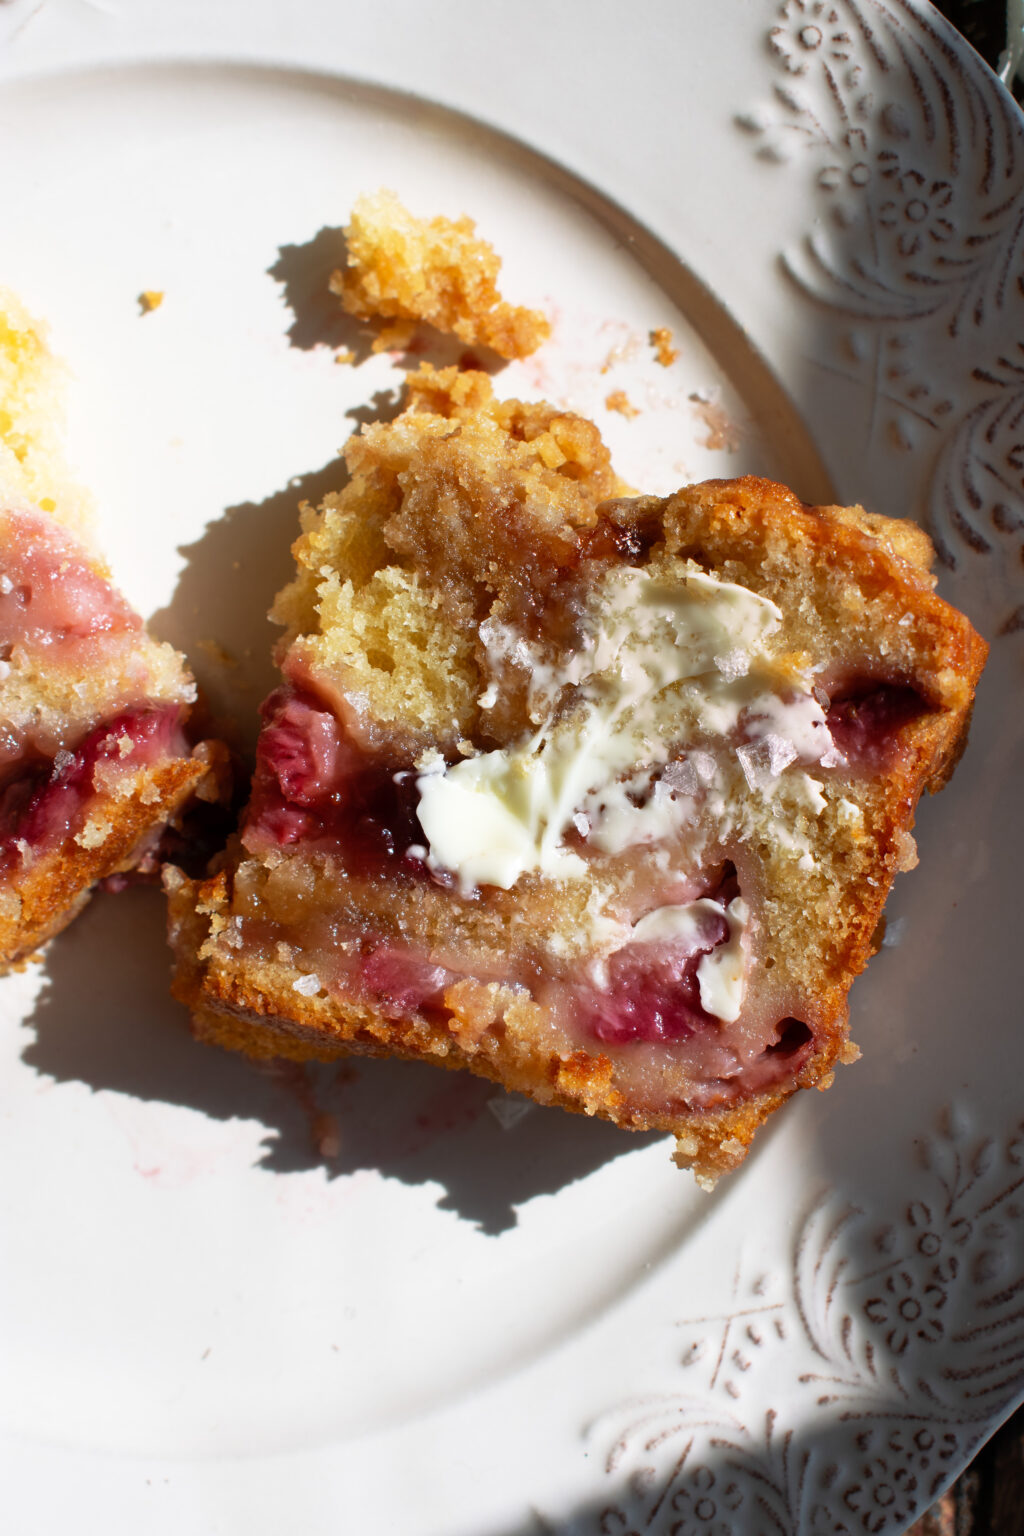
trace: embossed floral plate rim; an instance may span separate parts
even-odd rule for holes
[[[1024,135],[1017,110],[963,43],[926,6],[893,0],[786,0],[698,9],[653,2],[633,29],[614,7],[520,5],[515,27],[463,0],[445,6],[443,49],[431,34],[436,19],[403,0],[362,12],[309,0],[288,9],[230,1],[220,5],[13,0],[0,15],[6,77],[181,57],[315,68],[421,95],[517,136],[621,204],[721,296],[788,389],[819,444],[840,495],[892,513],[910,507],[929,523],[946,569],[947,589],[998,642],[970,756],[948,795],[968,846],[949,863],[996,894],[964,918],[993,979],[992,1041],[1013,1071],[1009,974],[998,950],[1001,883],[1020,851],[1020,825],[980,806],[1005,807],[1020,740],[996,708],[1001,689],[1018,687],[1023,625],[1019,437],[1024,381],[1020,256],[1024,211]],[[344,1447],[202,1468],[25,1444],[6,1458],[15,1505],[46,1519],[59,1508],[83,1529],[217,1529],[220,1521],[275,1532],[300,1509],[307,1531],[506,1532],[545,1530],[897,1532],[947,1483],[1022,1392],[1021,1126],[1005,1065],[966,1074],[934,1065],[907,1085],[898,1126],[858,1146],[853,1094],[841,1089],[824,1128],[798,1105],[710,1210],[700,1232],[613,1311],[518,1376],[407,1427]],[[881,965],[866,978],[860,1015],[877,1052],[864,1063],[861,1103],[871,1109],[912,1035],[897,1029],[890,1059],[873,1018],[891,1003]],[[581,44],[616,90],[596,94],[585,69],[565,69]],[[912,904],[948,931],[950,901],[943,889]],[[952,1021],[938,1020],[938,1045],[956,1041]],[[957,984],[938,954],[932,961],[943,987]],[[499,44],[504,68],[497,83],[488,66]],[[987,836],[989,870],[971,872]]]

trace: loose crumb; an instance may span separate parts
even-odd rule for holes
[[[650,341],[655,350],[657,362],[664,367],[669,367],[679,358],[679,350],[673,346],[673,333],[671,329],[666,327],[657,327],[650,332]]]
[[[164,291],[154,290],[144,290],[138,296],[139,311],[144,315],[153,312],[161,306],[165,296]]]
[[[413,216],[387,189],[356,200],[346,232],[349,265],[331,275],[330,288],[341,299],[343,308],[358,319],[380,319],[392,322],[374,339],[373,351],[406,346],[420,320],[471,345],[486,345],[507,359],[527,357],[550,335],[550,322],[541,311],[512,306],[502,299],[496,285],[502,262],[490,244],[476,236],[476,225],[469,217],[420,219]]]
[[[605,405],[608,410],[614,411],[629,419],[633,419],[641,413],[630,401],[624,390],[620,389],[610,392],[605,399]]]
[[[335,363],[339,365],[354,364],[356,359],[354,351],[350,348],[344,348],[337,351],[334,358]]]

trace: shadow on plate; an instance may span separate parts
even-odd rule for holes
[[[216,721],[216,729],[236,746],[254,744],[258,702],[280,682],[270,655],[277,632],[266,617],[277,593],[295,573],[290,549],[299,532],[298,509],[301,502],[319,503],[329,492],[342,489],[349,477],[341,458],[291,479],[287,486],[258,502],[247,502],[226,508],[222,517],[209,524],[199,539],[180,550],[186,559],[170,603],[151,617],[150,626],[154,634],[184,652]]]
[[[268,269],[269,275],[282,285],[284,299],[294,318],[288,332],[289,343],[295,348],[306,351],[322,347],[351,351],[355,365],[371,356],[372,332],[341,308],[340,300],[330,291],[329,284],[332,273],[346,264],[347,248],[343,228],[325,227],[307,242],[280,246],[276,260]]]
[[[411,1185],[442,1185],[441,1205],[493,1235],[516,1225],[516,1207],[534,1196],[553,1193],[617,1157],[659,1139],[655,1136],[628,1136],[608,1125],[534,1107],[468,1075],[399,1061],[358,1061],[301,1067],[261,1066],[191,1039],[184,1010],[169,997],[163,897],[156,890],[137,888],[117,896],[99,895],[79,920],[51,945],[44,961],[47,980],[28,1021],[36,1036],[22,1054],[27,1065],[48,1077],[189,1108],[219,1120],[256,1120],[268,1129],[262,1169],[282,1175],[324,1166],[332,1177],[370,1168]]]

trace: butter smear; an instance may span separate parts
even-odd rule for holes
[[[561,880],[582,875],[586,861],[564,841],[567,831],[589,828],[589,844],[612,855],[635,842],[662,838],[686,817],[696,795],[714,788],[716,758],[707,751],[695,750],[696,767],[668,760],[684,743],[720,745],[747,721],[747,749],[763,753],[769,771],[799,759],[821,761],[833,745],[808,677],[786,677],[783,697],[771,644],[783,618],[775,604],[743,587],[712,577],[690,562],[673,570],[670,580],[637,568],[615,569],[594,586],[578,649],[556,669],[513,632],[483,634],[489,646],[530,666],[530,714],[539,727],[514,747],[482,753],[447,767],[438,754],[419,764],[417,813],[429,846],[429,863],[455,874],[464,893],[483,883],[509,890],[528,870]],[[493,702],[493,683],[480,702]]]

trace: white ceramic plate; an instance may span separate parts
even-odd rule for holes
[[[287,570],[297,502],[337,481],[336,450],[355,422],[388,405],[401,378],[391,358],[338,367],[333,353],[350,338],[322,292],[353,197],[388,184],[419,212],[471,212],[504,256],[507,293],[550,309],[555,337],[539,357],[502,374],[501,389],[561,400],[598,418],[625,476],[649,490],[746,469],[787,479],[809,500],[834,497],[926,521],[945,560],[941,586],[995,642],[967,756],[951,788],[919,815],[921,869],[893,892],[888,944],[854,990],[854,1031],[865,1060],[781,1115],[742,1170],[707,1198],[671,1166],[667,1143],[513,1104],[484,1085],[393,1063],[283,1077],[194,1045],[167,994],[161,901],[150,891],[99,899],[36,967],[3,982],[0,1328],[5,1503],[20,1531],[322,1533],[523,1536],[528,1532],[896,1532],[933,1498],[1024,1390],[1024,1135],[1020,1097],[1019,907],[1024,369],[1024,129],[1010,98],[933,12],[896,0],[520,5],[221,1],[9,0],[0,11],[0,277],[46,317],[73,370],[71,437],[120,580],[250,735],[269,672],[265,607]],[[680,360],[660,368],[646,338],[660,324],[674,329]],[[620,388],[641,414],[627,419],[604,404]],[[165,292],[154,314],[139,313],[142,289]]]

